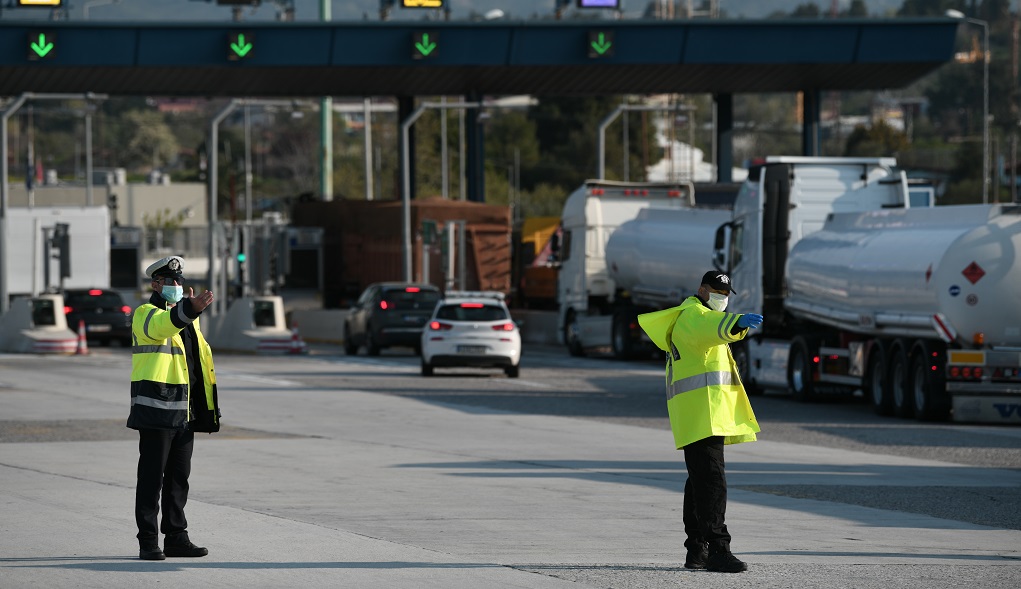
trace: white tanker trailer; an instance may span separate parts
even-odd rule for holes
[[[783,386],[803,401],[828,392],[863,391],[878,413],[923,419],[1021,423],[1021,217],[1021,206],[978,205],[911,208],[908,202],[871,202],[864,190],[884,184],[865,181],[843,193],[811,188],[812,182],[801,176],[825,177],[845,164],[776,158],[750,174],[750,183],[735,204],[735,218],[717,233],[718,263],[731,271],[736,290],[729,306],[736,312],[762,312],[766,318],[761,331],[734,350],[748,388]],[[805,211],[819,207],[827,191],[836,201],[859,202],[859,211],[833,206],[820,228]]]

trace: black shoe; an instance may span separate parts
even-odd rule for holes
[[[708,555],[708,550],[707,545],[703,544],[700,548],[693,549],[688,549],[684,565],[684,568],[689,569],[705,569],[707,565]]]
[[[145,542],[140,544],[139,558],[143,560],[165,560],[166,557],[164,553],[160,548],[157,542],[153,541],[154,542]]]
[[[179,534],[167,535],[165,539],[164,550],[165,555],[169,557],[202,557],[208,555],[207,548],[194,545],[189,539],[186,531]]]
[[[709,555],[706,565],[706,570],[716,572],[735,573],[742,572],[747,570],[747,564],[737,559],[731,552],[722,552]]]

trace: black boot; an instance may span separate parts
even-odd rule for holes
[[[708,544],[699,540],[688,539],[685,543],[687,551],[684,567],[688,569],[705,569],[708,558]]]
[[[143,560],[165,560],[166,556],[159,546],[157,537],[150,539],[139,539],[139,543],[140,549],[139,554],[139,558]]]
[[[720,552],[715,552],[709,555],[706,565],[706,570],[715,572],[736,573],[742,572],[747,570],[747,565],[734,556],[730,551],[722,551]]]
[[[200,547],[193,544],[189,539],[187,532],[182,532],[175,534],[167,534],[165,538],[164,549],[165,555],[171,557],[202,557],[208,555],[208,550],[204,547]]]

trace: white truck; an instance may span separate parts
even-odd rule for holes
[[[728,209],[695,206],[694,187],[690,184],[662,183],[626,183],[590,180],[568,197],[562,213],[563,238],[559,253],[561,259],[558,277],[558,324],[562,341],[573,355],[584,355],[587,350],[610,348],[616,357],[625,358],[652,353],[653,348],[637,325],[637,314],[675,305],[696,291],[703,273],[711,268],[714,232],[719,225],[731,219]]]
[[[111,239],[109,209],[105,206],[88,207],[66,206],[49,207],[15,207],[9,209],[7,246],[4,260],[8,282],[7,292],[12,296],[40,294],[48,289],[55,292],[62,284],[64,288],[109,288]],[[47,244],[47,238],[52,237],[58,225],[66,226],[69,247],[67,265],[70,276],[62,280],[59,260],[54,258],[58,251]]]
[[[733,218],[716,231],[714,264],[730,273],[736,290],[731,296],[729,310],[764,314],[762,329],[733,348],[747,389],[787,388],[801,401],[832,392],[862,391],[878,413],[932,420],[1021,423],[1021,212],[1021,207],[1005,205],[912,207],[906,177],[893,171],[893,159],[773,157],[752,169],[734,204]]]

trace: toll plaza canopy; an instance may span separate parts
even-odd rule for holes
[[[242,96],[283,96],[564,95],[684,93],[744,93],[901,88],[953,58],[957,19],[922,19],[609,21],[553,22],[381,22],[164,24],[26,21],[0,23],[0,96],[29,92],[93,92],[117,95]]]

